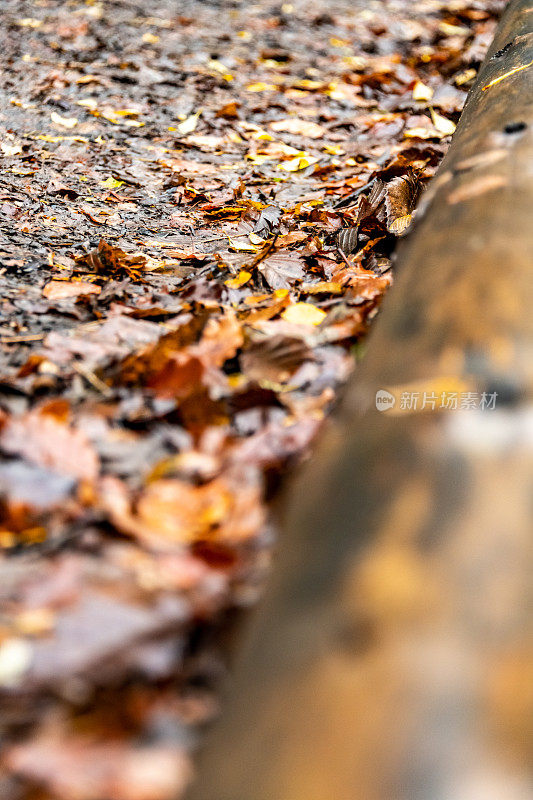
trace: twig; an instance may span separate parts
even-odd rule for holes
[[[8,337],[0,337],[0,343],[4,344],[21,343],[37,341],[42,340],[46,337],[44,333],[42,334],[23,334],[18,336]]]
[[[111,388],[98,377],[93,371],[89,370],[81,365],[74,362],[74,368],[82,377],[86,379],[89,384],[93,386],[97,391],[105,396],[110,396],[112,392]]]
[[[333,205],[334,209],[342,208],[350,204],[353,200],[357,199],[362,192],[369,188],[373,185],[377,178],[375,175],[371,180],[367,182],[355,191],[349,195],[342,198]]]
[[[256,255],[248,266],[248,268],[254,268],[266,258],[270,255],[274,248],[278,237],[280,232],[276,232],[275,236],[270,243],[261,249],[261,251]]]

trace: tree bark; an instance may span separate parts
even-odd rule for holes
[[[375,328],[364,363],[346,394],[343,409],[324,437],[312,463],[296,481],[271,584],[249,634],[224,712],[200,761],[200,777],[188,800],[505,800],[524,800],[533,796],[533,538],[532,534],[533,482],[533,131],[533,0],[514,0],[508,7],[464,111],[449,152],[423,200],[415,228],[401,250],[398,263],[399,276]],[[395,397],[394,409],[379,411],[374,400],[380,389]],[[476,403],[478,410],[440,408],[443,393],[447,404],[456,392],[458,406]],[[496,395],[496,409],[479,409]]]

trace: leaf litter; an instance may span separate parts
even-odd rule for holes
[[[239,3],[191,0],[119,3],[3,2],[0,102],[0,265],[3,287],[0,309],[0,603],[1,800],[177,800],[191,776],[191,756],[218,703],[214,685],[226,667],[220,620],[257,600],[275,540],[268,506],[288,470],[305,456],[354,366],[353,348],[366,333],[392,280],[395,243],[411,225],[420,191],[439,165],[502,8],[500,0],[388,0],[355,5],[351,0]]]

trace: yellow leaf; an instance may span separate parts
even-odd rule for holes
[[[439,138],[443,138],[444,135],[439,133],[436,129],[427,128],[421,127],[414,127],[404,131],[404,136],[408,138],[431,139]]]
[[[313,326],[320,325],[323,320],[326,316],[326,312],[308,303],[303,302],[299,302],[289,306],[280,314],[285,321],[292,323]]]
[[[122,109],[118,109],[113,112],[114,116],[125,117],[134,117],[138,116],[140,112],[136,109],[130,108],[126,108]]]
[[[277,168],[285,171],[292,172],[296,172],[302,170],[315,163],[320,159],[304,155],[302,155],[288,161],[279,164]]]
[[[252,231],[249,235],[249,239],[251,243],[256,245],[264,243],[264,239],[257,234],[253,232]]]
[[[407,214],[396,219],[388,226],[388,230],[398,236],[404,233],[408,229],[410,225],[412,220],[412,214]]]
[[[94,111],[97,107],[97,103],[96,99],[92,98],[84,98],[86,99],[79,100],[76,104],[80,106],[88,108]]]
[[[124,182],[113,178],[109,177],[104,180],[99,182],[103,188],[112,189],[118,188],[122,186]]]
[[[186,118],[184,121],[177,125],[177,129],[180,134],[185,135],[193,132],[196,128],[202,111],[201,110]]]
[[[258,141],[274,141],[273,137],[267,132],[262,130],[258,130],[250,134],[251,138]]]
[[[15,144],[12,145],[5,142],[2,142],[0,145],[3,155],[7,157],[17,155],[22,153],[22,149],[21,145]]]
[[[250,84],[246,87],[247,91],[254,92],[271,91],[276,90],[277,87],[275,85],[262,82],[257,82]]]
[[[348,55],[343,57],[343,62],[355,70],[363,70],[367,67],[368,60],[361,56],[356,56]]]
[[[235,77],[229,72],[227,67],[223,63],[216,59],[209,60],[208,66],[217,73],[221,74],[225,81],[231,82]]]
[[[258,249],[253,245],[246,242],[239,242],[231,239],[231,237],[228,237],[229,243],[232,249],[238,252],[250,252],[255,253]]]
[[[321,281],[315,284],[303,284],[300,286],[300,290],[308,294],[319,294],[323,293],[332,294],[343,294],[343,287],[341,283],[333,281]]]
[[[18,20],[16,24],[21,27],[38,28],[43,24],[44,21],[29,17]]]
[[[413,88],[413,96],[414,100],[419,101],[428,101],[432,98],[434,93],[432,88],[417,80]]]
[[[332,37],[329,41],[332,46],[338,48],[343,48],[351,46],[351,42],[344,40]]]
[[[455,123],[454,123],[443,116],[434,111],[434,109],[430,109],[430,111],[434,127],[435,127],[438,132],[446,136],[451,135],[455,132],[456,127]]]
[[[52,121],[56,124],[66,128],[70,129],[74,127],[78,124],[78,119],[73,117],[64,117],[53,111],[50,116]]]
[[[445,21],[441,21],[439,25],[439,30],[446,36],[464,36],[469,34],[469,29],[463,26],[459,26],[451,24]]]
[[[149,44],[156,44],[160,41],[160,37],[156,35],[149,32],[147,32],[143,34],[142,39],[143,42]]]
[[[46,142],[54,143],[62,141],[66,141],[87,142],[87,138],[82,136],[56,136],[46,135],[42,134],[35,137],[36,139],[45,141]]]
[[[322,88],[325,84],[321,81],[314,80],[308,79],[297,80],[294,84],[294,88],[297,88],[307,90],[313,90]]]
[[[457,86],[461,86],[467,83],[475,78],[478,72],[472,68],[461,73],[455,78],[455,82]]]
[[[231,141],[235,143],[241,143],[244,141],[239,135],[236,131],[229,131],[227,135],[227,138]]]
[[[248,271],[241,270],[235,278],[229,279],[225,281],[225,285],[231,288],[239,288],[248,282],[252,276]]]
[[[258,154],[247,154],[245,158],[255,164],[261,164],[269,160],[270,160],[270,156],[266,155]]]
[[[76,80],[76,83],[83,85],[94,82],[97,83],[101,83],[101,79],[100,76],[93,74],[86,74]]]

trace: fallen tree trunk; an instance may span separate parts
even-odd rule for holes
[[[451,149],[427,194],[415,230],[400,253],[398,282],[386,303],[363,366],[350,389],[340,415],[297,484],[270,590],[251,631],[228,705],[200,763],[200,778],[189,800],[472,800],[519,800],[533,795],[533,619],[531,613],[533,449],[533,227],[531,217],[533,202],[533,1],[511,1],[459,124]]]

